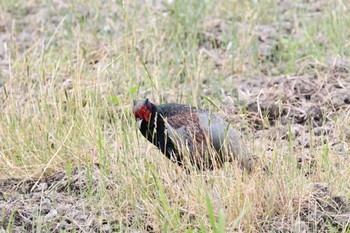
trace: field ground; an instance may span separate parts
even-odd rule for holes
[[[37,231],[50,232],[70,231],[81,232],[305,232],[350,232],[350,27],[350,6],[348,1],[336,0],[216,1],[90,1],[2,0],[0,4],[0,210],[1,231],[9,232]],[[223,169],[205,172],[193,171],[189,174],[170,162],[139,133],[131,111],[133,99],[141,99],[148,97],[155,103],[176,102],[199,106],[223,114],[244,137],[251,153],[258,157],[258,163],[252,173],[243,172],[236,163],[226,164]]]

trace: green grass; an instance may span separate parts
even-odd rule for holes
[[[98,209],[107,209],[113,212],[116,220],[125,220],[127,215],[133,215],[133,226],[128,230],[137,229],[145,230],[147,225],[151,225],[156,231],[173,232],[262,232],[261,222],[285,221],[292,226],[302,202],[310,196],[313,182],[326,182],[334,192],[350,197],[350,190],[343,185],[349,183],[350,172],[347,165],[339,162],[339,156],[325,144],[321,150],[316,146],[310,150],[315,157],[314,173],[306,177],[304,171],[296,169],[297,160],[295,153],[304,153],[293,149],[293,135],[289,130],[288,139],[289,147],[283,147],[281,141],[275,141],[269,175],[260,169],[250,174],[245,174],[234,164],[227,165],[224,169],[211,172],[195,172],[189,175],[170,162],[140,135],[131,112],[132,100],[148,97],[154,102],[178,102],[202,106],[217,111],[208,100],[218,103],[227,102],[227,93],[233,97],[237,91],[236,86],[229,77],[233,75],[250,78],[262,76],[269,70],[280,65],[285,66],[277,74],[297,73],[301,63],[308,59],[325,64],[333,56],[349,56],[350,6],[346,1],[319,1],[325,5],[321,14],[310,18],[304,8],[288,7],[286,15],[294,20],[289,33],[277,32],[278,49],[273,50],[273,59],[260,59],[258,48],[259,40],[254,30],[259,25],[269,25],[282,21],[280,11],[274,1],[221,1],[217,4],[211,1],[190,1],[180,0],[164,4],[162,10],[156,3],[160,1],[138,3],[134,1],[90,1],[54,2],[44,0],[40,1],[0,1],[0,39],[2,47],[0,77],[1,110],[0,119],[0,178],[18,177],[25,178],[46,176],[64,169],[69,175],[75,163],[91,168],[93,163],[99,163],[103,173],[112,185],[107,189],[102,180],[97,193],[84,189],[86,203]],[[213,30],[214,19],[221,23],[220,36],[223,43],[218,47],[213,43],[208,42],[199,34]],[[258,157],[266,160],[266,148],[263,140],[255,151]],[[348,137],[350,133],[340,126],[341,120],[336,120],[340,139]],[[37,229],[48,229],[39,215]],[[13,230],[13,215],[7,231]],[[87,180],[91,181],[93,173],[87,172]],[[333,226],[332,231],[338,230]]]

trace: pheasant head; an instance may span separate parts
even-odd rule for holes
[[[133,113],[137,122],[138,122],[140,126],[142,122],[145,121],[147,124],[150,121],[152,116],[154,116],[157,110],[157,107],[146,98],[144,101],[137,102],[135,99],[133,102]]]

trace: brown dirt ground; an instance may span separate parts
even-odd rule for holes
[[[69,176],[65,170],[39,180],[35,179],[29,180],[12,179],[0,181],[0,205],[3,228],[6,229],[10,221],[13,221],[13,231],[18,232],[29,231],[33,229],[33,219],[40,219],[47,224],[47,222],[51,222],[49,229],[42,229],[46,231],[58,232],[62,230],[70,231],[75,230],[84,232],[89,231],[112,232],[117,230],[115,222],[111,222],[112,216],[106,209],[103,213],[96,212],[93,205],[89,205],[86,201],[86,195],[94,194],[103,176],[96,164],[92,169],[76,166],[72,169]]]
[[[279,75],[272,77],[255,77],[247,79],[234,76],[226,78],[232,78],[238,89],[241,102],[235,102],[228,98],[223,100],[223,105],[234,107],[225,110],[240,113],[236,110],[245,105],[249,124],[254,132],[256,139],[269,137],[273,140],[288,140],[288,132],[290,127],[295,141],[294,146],[296,150],[301,149],[307,151],[310,147],[310,143],[321,143],[324,135],[328,136],[330,146],[337,149],[340,154],[346,154],[347,150],[334,131],[335,117],[339,114],[349,115],[350,103],[350,59],[344,58],[332,58],[325,64],[306,61],[300,65],[299,73],[288,75]],[[132,225],[132,221],[119,223],[113,219],[113,215],[106,209],[103,213],[95,211],[93,206],[86,203],[85,196],[95,192],[101,180],[106,180],[96,165],[93,170],[89,170],[84,167],[75,166],[69,177],[65,170],[39,180],[34,179],[30,180],[13,179],[0,181],[0,213],[3,230],[13,220],[14,232],[32,231],[33,224],[32,219],[39,219],[52,223],[48,231],[56,232],[61,230],[96,231],[110,232],[119,230],[118,225]],[[309,231],[313,232],[327,230],[329,220],[335,227],[350,225],[350,205],[345,198],[332,194],[326,184],[315,183],[313,195],[303,204],[298,217],[299,221],[299,226],[293,226],[301,232]],[[292,17],[288,17],[288,9],[293,1],[284,1],[280,8],[281,14],[286,16],[276,25],[260,25],[254,29],[259,38],[259,53],[262,60],[274,60],[273,51],[278,49],[279,43],[276,35],[283,33],[289,34],[293,24]],[[205,48],[220,47],[224,40],[220,37],[221,30],[225,30],[225,24],[219,20],[214,22],[199,36],[203,41],[201,46]],[[263,223],[263,229],[267,231],[291,232],[290,223],[276,219],[276,222]],[[315,17],[321,13],[322,6],[318,5],[317,1],[299,7],[309,9],[310,17]],[[300,158],[300,164],[313,162],[310,153],[304,153]],[[0,30],[2,42],[8,40],[5,33]],[[308,136],[310,129],[315,136],[312,142]],[[218,68],[223,67],[223,60],[218,59]],[[272,69],[278,69],[277,74],[284,69],[283,65]],[[347,129],[346,139],[350,140],[350,129]],[[0,66],[7,66],[1,58],[0,52]],[[322,34],[319,43],[328,43],[322,40]]]
[[[246,108],[248,112],[248,122],[255,130],[255,140],[270,138],[271,145],[277,141],[282,141],[287,148],[290,132],[293,138],[293,149],[298,157],[299,167],[310,169],[309,173],[313,172],[313,158],[310,151],[311,146],[315,148],[324,146],[326,137],[330,147],[340,155],[343,163],[349,163],[347,142],[350,138],[349,122],[344,122],[345,138],[340,138],[336,132],[335,119],[349,119],[350,107],[350,79],[349,60],[339,59],[334,59],[327,64],[316,64],[312,62],[302,64],[299,74],[277,76],[269,79],[264,78],[247,80],[240,82],[239,87],[245,97]],[[345,197],[341,197],[331,193],[326,183],[315,183],[313,195],[304,202],[299,213],[296,217],[298,224],[294,226],[287,221],[276,220],[276,222],[269,220],[263,227],[264,231],[291,232],[330,232],[329,223],[340,232],[349,228],[350,218],[350,204]],[[309,134],[313,135],[312,140]]]

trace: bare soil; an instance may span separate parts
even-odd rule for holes
[[[330,147],[345,157],[342,162],[348,162],[348,149],[342,142],[350,140],[350,122],[344,124],[345,139],[338,136],[335,126],[337,119],[350,119],[350,58],[331,57],[327,63],[318,63],[306,60],[300,63],[298,73],[286,75],[275,75],[284,71],[285,67],[281,63],[271,68],[271,62],[276,61],[275,53],[281,46],[278,35],[291,33],[292,25],[296,23],[289,10],[294,1],[282,1],[279,6],[281,19],[277,24],[257,26],[254,31],[258,36],[259,42],[258,50],[261,61],[269,63],[262,72],[266,75],[246,78],[233,75],[225,78],[232,80],[236,87],[239,95],[238,101],[234,101],[230,98],[224,99],[223,104],[227,110],[240,114],[242,109],[256,140],[269,137],[272,151],[274,141],[283,141],[287,144],[292,136],[294,149],[304,153],[295,153],[299,156],[300,167],[307,166],[312,173],[312,164],[314,159],[309,151],[312,146],[324,146],[325,135]],[[33,219],[41,219],[45,224],[45,230],[55,232],[63,230],[71,231],[75,230],[89,232],[111,232],[121,230],[122,226],[133,227],[133,221],[132,217],[126,222],[119,222],[106,207],[95,208],[93,201],[91,205],[87,199],[103,184],[104,188],[108,189],[108,178],[100,172],[99,165],[95,165],[92,170],[82,166],[74,166],[71,172],[62,171],[41,179],[9,179],[0,181],[0,209],[1,229],[12,227],[14,232],[32,231],[34,226]],[[327,185],[322,183],[315,183],[312,195],[304,202],[295,218],[298,224],[291,226],[291,222],[283,221],[277,216],[275,221],[262,222],[262,230],[280,232],[310,232],[329,231],[330,224],[340,232],[350,225],[350,203],[346,198],[332,193]],[[221,33],[225,28],[225,22],[218,20],[213,22],[198,36],[202,42],[200,47],[215,51],[220,50],[224,43]],[[309,12],[308,17],[313,18],[322,13],[323,6],[319,5],[317,0],[297,5]],[[0,26],[0,41],[8,41],[10,36],[5,30],[8,26],[5,21]],[[23,30],[23,36],[18,38],[24,42],[22,46],[29,46],[32,42],[27,31]],[[1,55],[3,47],[0,47],[0,65],[3,69],[2,75],[7,76],[6,68],[8,65]],[[326,44],[324,37],[320,34],[319,44]],[[218,58],[218,68],[223,68],[223,62]],[[152,231],[151,225],[144,228]],[[294,33],[297,41],[299,35]],[[248,25],[238,25],[242,28]],[[0,87],[0,94],[4,91]],[[26,23],[32,20],[25,19]],[[310,133],[314,136],[310,139]]]
[[[97,165],[95,165],[92,170],[85,167],[76,166],[68,173],[65,171],[59,172],[45,178],[39,180],[35,179],[26,180],[12,179],[0,181],[0,202],[1,216],[3,229],[7,229],[10,223],[14,232],[32,231],[33,227],[33,219],[40,220],[45,223],[45,231],[58,232],[64,230],[70,231],[74,230],[96,232],[94,231],[111,232],[116,231],[118,225],[115,221],[111,221],[113,218],[107,207],[103,212],[95,210],[97,209],[87,201],[87,196],[94,194],[102,181],[102,175]]]

